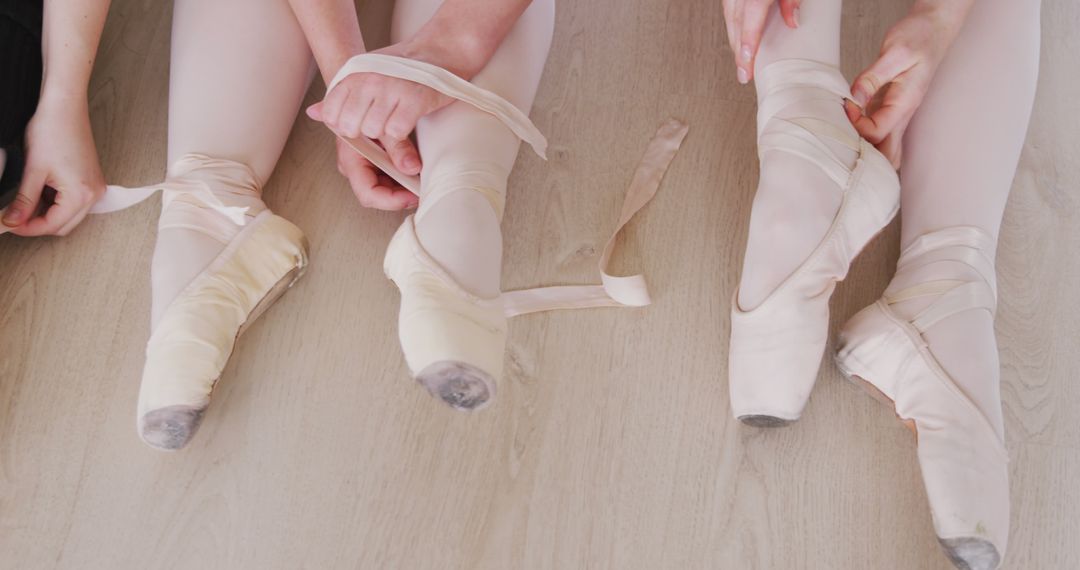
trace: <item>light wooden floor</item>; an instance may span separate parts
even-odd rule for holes
[[[161,454],[142,446],[134,432],[134,407],[148,325],[148,272],[158,202],[89,221],[67,239],[0,238],[0,563],[3,569],[338,569],[848,569],[949,569],[933,535],[910,436],[888,411],[843,382],[828,361],[803,421],[792,428],[767,432],[743,428],[730,418],[725,381],[728,304],[740,265],[756,172],[753,91],[735,84],[717,0],[592,0],[561,3],[554,46],[533,117],[552,142],[548,164],[522,152],[506,217],[505,287],[589,280],[633,167],[655,126],[672,114],[688,121],[692,130],[657,199],[630,230],[618,268],[647,271],[657,303],[646,310],[602,310],[532,316],[513,321],[505,381],[495,407],[467,416],[439,406],[409,380],[395,340],[396,291],[379,270],[383,248],[402,216],[362,210],[335,171],[331,138],[308,120],[299,121],[266,196],[271,206],[309,232],[314,263],[307,277],[241,339],[197,441],[181,454]],[[1080,119],[1076,113],[1079,5],[1047,0],[1038,104],[1008,213],[999,258],[1001,301],[999,320],[1014,510],[1009,569],[1080,568],[1080,420],[1080,304],[1075,296],[1080,278]],[[170,4],[149,0],[115,0],[92,87],[93,122],[108,179],[125,185],[154,181],[164,170]],[[835,326],[881,294],[898,252],[894,226],[861,257],[833,300]],[[851,0],[846,11],[845,71],[852,76],[876,55],[880,36],[906,6],[881,0]],[[389,3],[382,1],[363,10],[368,37],[385,43]]]

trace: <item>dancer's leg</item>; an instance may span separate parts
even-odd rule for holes
[[[738,302],[743,309],[754,308],[806,259],[828,229],[839,207],[841,196],[836,184],[817,167],[802,158],[786,153],[765,153],[760,160],[760,179],[752,210],[748,240],[741,279]],[[794,30],[786,26],[777,7],[771,8],[755,65],[755,74],[777,61],[792,59],[812,60],[832,66],[838,76],[842,0],[823,0],[806,3],[800,7],[800,26]],[[780,111],[777,117],[810,116],[822,119],[856,137],[854,129],[844,115],[841,98],[834,101],[808,101],[798,102]],[[829,139],[823,141],[849,167],[855,163],[855,152]],[[759,104],[764,95],[762,82],[757,82]]]
[[[519,140],[501,121],[460,101],[422,119],[416,131],[422,161],[420,210],[407,221],[398,236],[409,235],[413,226],[417,243],[468,294],[464,296],[445,285],[432,285],[429,279],[412,280],[402,269],[389,271],[402,289],[402,305],[399,332],[410,371],[432,392],[456,408],[474,409],[489,401],[501,372],[505,339],[505,318],[497,304],[475,299],[493,300],[499,295],[502,247],[500,221],[505,200],[506,184],[518,152]],[[554,0],[536,0],[526,10],[485,68],[471,82],[500,96],[527,113],[531,107],[550,46],[554,22]],[[396,42],[415,32],[439,8],[440,0],[399,0],[396,6],[392,35]],[[392,243],[387,266],[404,267],[410,253]]]
[[[167,449],[180,448],[192,438],[241,327],[289,284],[307,259],[302,236],[296,227],[268,212],[259,195],[284,146],[315,68],[307,44],[287,0],[177,0],[173,11],[168,156],[170,164],[152,267],[152,326],[139,401],[140,435],[151,446]],[[224,208],[246,208],[243,224],[225,215]]]
[[[423,119],[416,130],[423,161],[421,206],[416,216],[418,238],[431,255],[443,265],[462,286],[481,297],[493,297],[499,293],[501,268],[501,204],[496,208],[476,190],[452,191],[453,178],[472,171],[482,171],[492,190],[505,198],[506,182],[516,158],[520,142],[514,134],[497,119],[465,103],[458,102]],[[484,69],[471,82],[497,94],[527,113],[532,105],[549,50],[554,24],[554,0],[536,0],[525,12]],[[398,41],[414,33],[434,14],[442,0],[400,0],[395,7],[393,37]],[[425,199],[436,185],[440,193],[451,191],[434,201]]]
[[[259,190],[269,177],[284,146],[315,68],[305,37],[286,0],[177,0],[174,7],[170,77],[168,161],[171,166],[183,155],[194,153],[235,161],[252,168]],[[173,228],[160,230],[153,268],[154,281],[153,322],[186,284],[224,249],[224,243],[199,232]],[[219,233],[234,234],[241,228],[225,223]],[[257,214],[258,206],[250,206],[249,215]],[[221,217],[207,209],[204,215]]]
[[[922,234],[957,225],[977,226],[996,238],[1025,138],[1037,82],[1040,41],[1040,0],[990,0],[975,2],[960,33],[935,76],[930,89],[905,134],[902,171],[902,244],[906,245]]]
[[[999,388],[999,364],[992,320],[996,294],[994,262],[998,230],[1025,135],[1036,85],[1040,26],[1038,0],[985,0],[975,3],[959,35],[942,64],[905,137],[902,172],[903,249],[896,274],[882,300],[857,314],[842,328],[838,364],[847,374],[864,379],[893,400],[898,416],[912,421],[917,431],[919,460],[938,538],[958,568],[995,570],[1005,553],[1009,530],[1009,483]]]
[[[1025,137],[1037,81],[1040,37],[1039,0],[982,0],[974,4],[967,21],[937,73],[930,90],[905,135],[902,170],[902,242],[905,247],[921,235],[957,226],[974,226],[986,232],[996,242],[1003,213]],[[999,369],[991,314],[985,311],[965,311],[944,320],[924,334],[935,357],[1001,432],[1003,427],[998,393]],[[939,279],[971,280],[979,278],[967,264],[949,259],[950,252],[939,252],[941,261],[912,272],[899,271],[889,289],[903,289],[924,281]],[[913,315],[933,300],[925,298],[896,305],[904,316]],[[996,252],[988,251],[991,261]]]
[[[777,60],[795,58],[808,59],[835,66],[840,65],[840,41],[842,0],[823,0],[819,2],[808,2],[800,7],[798,28],[792,29],[785,24],[777,7],[773,7],[769,14],[763,34],[755,64],[755,70],[764,68]]]
[[[198,153],[248,164],[257,175],[260,185],[268,179],[284,146],[315,68],[306,39],[286,0],[177,0],[174,9],[170,78],[169,135],[169,163],[186,153]]]

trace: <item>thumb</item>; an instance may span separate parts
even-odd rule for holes
[[[883,52],[873,64],[856,77],[851,89],[852,101],[864,109],[878,91],[908,69],[910,65],[909,61],[905,58],[900,57],[899,50],[890,49]]]
[[[323,102],[320,101],[310,106],[306,109],[306,113],[311,119],[322,122],[323,120],[323,115],[322,111],[323,107]]]
[[[9,227],[19,226],[26,222],[33,214],[37,208],[44,188],[46,177],[44,173],[25,170],[19,190],[14,200],[3,214],[2,224]]]

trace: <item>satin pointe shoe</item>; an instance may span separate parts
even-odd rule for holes
[[[171,165],[167,179],[160,184],[137,188],[109,187],[103,199],[94,206],[90,213],[108,213],[129,207],[160,191],[164,193],[152,268],[152,321],[137,405],[137,430],[143,442],[160,450],[178,450],[187,444],[198,430],[212,394],[233,351],[238,336],[302,276],[308,262],[308,246],[301,229],[272,212],[263,204],[255,174],[243,163],[189,153]]]
[[[916,433],[918,458],[930,506],[935,530],[944,549],[957,568],[969,570],[992,570],[998,568],[1005,553],[1009,527],[1008,457],[1002,430],[996,427],[940,365],[931,352],[923,335],[944,319],[965,311],[988,311],[992,315],[997,304],[993,258],[995,244],[991,236],[977,228],[960,226],[932,232],[917,239],[902,252],[896,272],[917,271],[943,261],[960,262],[974,270],[975,278],[927,280],[901,290],[888,289],[880,300],[855,315],[842,329],[836,362],[843,374],[880,401],[895,409],[896,415]],[[895,309],[896,304],[920,298],[933,301],[911,318],[903,318]]]
[[[433,395],[457,410],[480,410],[492,401],[503,363],[507,332],[507,321],[501,297],[489,299],[477,297],[463,288],[426,252],[416,236],[413,216],[409,216],[398,230],[389,245],[384,263],[384,272],[399,288],[401,296],[398,326],[402,350],[412,376]]]
[[[815,383],[826,344],[829,319],[828,302],[837,282],[845,278],[850,265],[865,245],[895,217],[899,207],[899,184],[897,174],[887,159],[868,142],[819,118],[794,116],[778,117],[777,113],[798,103],[814,100],[829,101],[841,105],[849,90],[837,68],[809,60],[781,60],[760,71],[756,80],[763,91],[758,114],[758,137],[759,157],[769,152],[791,153],[819,167],[835,182],[842,201],[830,228],[808,258],[756,307],[740,307],[737,289],[732,302],[729,362],[729,389],[733,415],[746,424],[759,427],[779,427],[798,420]],[[853,169],[840,160],[825,142],[827,138],[858,153]]]

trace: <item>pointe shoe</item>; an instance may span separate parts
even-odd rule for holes
[[[782,60],[762,69],[757,78],[764,92],[759,108],[759,154],[771,151],[793,153],[818,166],[837,183],[842,202],[830,228],[811,255],[755,308],[740,308],[737,289],[732,302],[729,362],[729,384],[732,413],[744,423],[757,427],[785,426],[799,418],[815,383],[826,344],[829,315],[828,302],[837,282],[843,279],[856,255],[895,217],[899,207],[899,181],[893,166],[869,143],[817,118],[776,118],[775,113],[796,102],[816,99],[834,101],[840,106],[849,89],[837,69],[817,62],[802,60]],[[825,136],[858,152],[857,164],[849,170],[821,139]]]
[[[495,396],[496,385],[502,370],[507,331],[507,322],[501,298],[483,299],[463,289],[424,249],[415,234],[414,217],[409,215],[390,242],[384,262],[384,272],[399,288],[401,295],[399,318],[399,339],[409,369],[413,377],[435,397],[457,410],[478,410],[487,406]]]
[[[232,353],[237,337],[304,274],[308,261],[307,241],[299,228],[268,210],[259,198],[254,175],[242,164],[189,154],[178,163],[185,171],[160,185],[137,190],[111,189],[106,198],[120,203],[104,211],[119,209],[136,202],[158,189],[166,189],[159,229],[183,228],[215,237],[225,248],[182,289],[157,312],[147,347],[137,409],[137,428],[143,442],[160,450],[176,450],[185,446],[198,430],[212,393]],[[155,251],[155,263],[171,264],[184,262]],[[212,179],[219,190],[211,191],[204,181]],[[226,206],[219,197],[233,204],[245,204],[245,208]]]
[[[178,450],[189,442],[199,427],[212,393],[232,352],[237,338],[267,309],[302,276],[308,261],[307,243],[300,229],[283,218],[266,211],[254,220],[169,306],[149,339],[139,398],[138,430],[143,441],[152,447],[164,450]]]
[[[898,417],[910,426],[917,436],[918,457],[938,539],[956,568],[971,570],[995,570],[1005,553],[1009,521],[1008,457],[1003,435],[941,367],[921,335],[943,319],[968,310],[994,311],[996,296],[992,255],[995,242],[984,231],[971,227],[955,227],[924,235],[903,251],[897,269],[911,271],[935,262],[925,254],[946,252],[948,260],[965,262],[983,278],[972,280],[935,280],[901,290],[887,290],[883,298],[855,315],[842,329],[836,362],[842,374],[894,409]],[[910,320],[900,316],[893,307],[896,303],[921,297],[936,297],[932,303]]]

